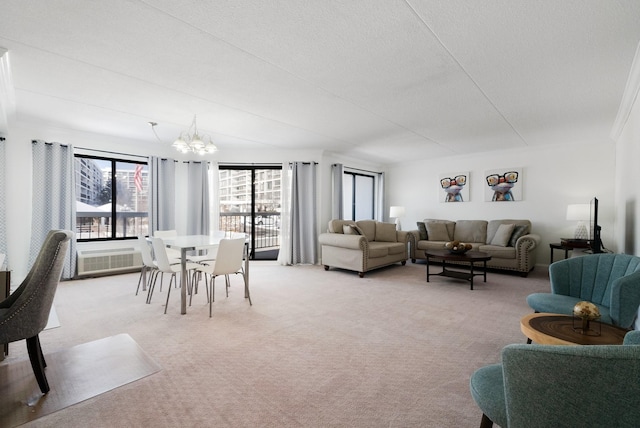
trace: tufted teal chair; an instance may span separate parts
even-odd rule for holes
[[[470,380],[471,395],[483,412],[480,428],[490,428],[494,422],[504,428],[568,427],[579,426],[606,427],[640,427],[640,331],[631,331],[625,336],[624,345],[584,346],[534,345],[517,344],[506,346],[502,352],[502,364],[494,364],[475,370]]]
[[[593,303],[599,308],[602,322],[625,328],[631,328],[636,317],[640,303],[640,257],[623,254],[595,254],[563,260],[553,263],[549,268],[551,287],[551,293],[537,293],[529,295],[526,300],[529,306],[537,312],[553,313],[571,315],[575,304],[580,301],[589,301]]]
[[[4,344],[25,339],[32,368],[41,391],[46,394],[50,389],[44,371],[46,364],[42,351],[38,335],[46,327],[57,286],[61,277],[65,256],[73,233],[65,230],[54,230],[49,232],[30,271],[20,286],[6,299],[0,303],[0,343]]]

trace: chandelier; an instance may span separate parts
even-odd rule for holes
[[[210,154],[216,152],[217,148],[213,143],[208,135],[204,135],[201,137],[198,133],[196,120],[196,116],[194,115],[192,123],[186,131],[183,131],[173,143],[172,146],[173,147],[180,152],[185,153],[193,152],[201,155]],[[156,137],[160,141],[161,141],[155,130],[156,122],[149,122]]]

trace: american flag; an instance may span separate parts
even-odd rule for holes
[[[136,167],[134,175],[134,183],[138,191],[141,192],[142,190],[142,172],[143,166],[141,165],[136,165]]]

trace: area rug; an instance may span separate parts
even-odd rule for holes
[[[122,386],[157,372],[161,369],[128,334],[119,334],[49,354],[45,354],[47,365],[46,374],[51,390],[47,395],[41,393],[34,376],[29,360],[22,359],[14,362],[6,361],[0,365],[0,427],[15,427]]]

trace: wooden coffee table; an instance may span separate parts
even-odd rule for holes
[[[545,313],[534,313],[524,316],[521,320],[521,330],[526,337],[539,344],[560,345],[601,345],[622,344],[624,337],[629,330],[608,324],[602,323],[592,322],[592,329],[601,331],[599,336],[584,334],[578,331],[574,331],[573,317],[565,315]]]
[[[484,275],[484,282],[486,282],[486,262],[492,258],[488,253],[477,251],[469,251],[463,254],[454,254],[446,250],[425,250],[426,260],[426,279],[428,283],[431,275],[443,276],[466,280],[470,282],[470,290],[473,290],[473,277],[479,275]],[[469,272],[447,269],[446,261],[465,262],[469,264]],[[434,274],[430,274],[429,268],[431,259],[442,261],[442,272]],[[483,263],[483,273],[474,273],[474,263]],[[465,267],[463,264],[461,267]]]

